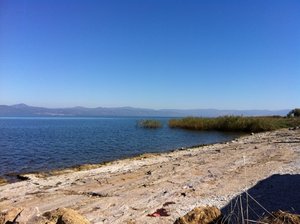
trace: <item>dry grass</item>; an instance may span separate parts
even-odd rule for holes
[[[280,210],[279,211],[273,212],[270,215],[266,216],[259,221],[261,223],[278,224],[300,224],[300,215],[288,213],[289,212],[284,212]]]
[[[300,119],[298,118],[272,117],[253,117],[231,116],[222,116],[224,117],[211,118],[189,117],[184,118],[180,119],[171,119],[169,122],[169,128],[178,128],[194,130],[213,130],[220,131],[243,132],[259,132],[276,130],[277,129],[291,127],[300,125]]]

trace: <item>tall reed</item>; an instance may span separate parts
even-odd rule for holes
[[[254,117],[232,116],[221,116],[223,117],[211,118],[189,117],[178,119],[173,119],[169,120],[169,128],[178,128],[194,130],[215,130],[220,131],[243,132],[259,132],[275,130],[280,128],[284,128],[289,127],[300,125],[300,118],[290,118],[274,116],[264,117]]]

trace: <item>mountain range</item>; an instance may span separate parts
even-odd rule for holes
[[[290,111],[289,109],[283,110],[229,110],[207,109],[159,109],[159,110],[139,108],[127,107],[117,107],[113,108],[103,107],[90,108],[82,107],[58,108],[48,108],[31,106],[24,104],[17,104],[15,105],[0,105],[0,117],[7,117],[22,116],[35,117],[37,116],[42,117],[48,116],[67,117],[83,117],[106,116],[112,117],[119,116],[129,116],[152,117],[176,117],[193,116],[210,117],[214,117],[228,115],[257,116],[264,116],[277,115],[284,116]]]

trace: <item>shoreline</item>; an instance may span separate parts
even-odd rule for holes
[[[83,170],[72,170],[55,175],[44,177],[34,174],[26,174],[27,180],[0,186],[0,211],[14,207],[33,208],[37,207],[41,213],[61,207],[71,208],[81,213],[92,223],[173,223],[175,219],[196,207],[202,205],[214,205],[220,208],[224,207],[230,200],[245,190],[255,186],[258,182],[267,178],[274,174],[290,174],[296,175],[300,174],[300,130],[283,129],[275,131],[243,136],[225,143],[216,143],[198,147],[155,154],[148,154],[110,162],[95,168]],[[151,217],[147,216],[163,206],[166,202],[173,202],[166,207],[170,215],[165,217]]]
[[[54,176],[80,171],[84,171],[88,170],[95,169],[115,163],[115,162],[137,160],[144,159],[149,157],[158,156],[165,154],[197,148],[198,149],[202,147],[218,144],[225,144],[236,140],[244,136],[251,135],[248,133],[244,133],[237,137],[233,137],[232,139],[228,140],[205,144],[200,144],[172,149],[162,152],[152,152],[144,153],[132,156],[124,157],[117,159],[102,162],[98,163],[89,163],[77,165],[46,171],[42,171],[18,173],[11,173],[0,176],[0,186],[2,185],[14,183],[26,180],[28,179],[26,178],[33,175],[42,178]]]
[[[154,152],[144,153],[139,155],[126,157],[118,159],[107,161],[106,161],[99,163],[90,163],[72,166],[59,169],[57,169],[46,171],[28,172],[22,173],[4,174],[6,175],[0,177],[0,187],[2,183],[2,185],[15,183],[23,181],[30,179],[30,177],[35,176],[35,177],[44,178],[61,175],[63,174],[67,174],[80,171],[87,171],[111,165],[116,163],[123,162],[127,163],[128,162],[137,160],[141,160],[152,157],[164,155],[162,154],[174,153],[172,152],[187,150],[195,148],[199,148],[210,145],[219,144],[223,144],[227,142],[231,141],[230,139],[229,141],[207,144],[203,144],[187,147],[183,147],[164,152]],[[6,177],[13,177],[11,178],[4,178]],[[14,181],[9,181],[11,180],[16,180]]]

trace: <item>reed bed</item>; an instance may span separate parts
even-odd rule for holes
[[[190,117],[183,118],[179,119],[173,119],[169,120],[169,128],[179,128],[193,130],[206,130],[204,131],[211,130],[221,131],[240,132],[259,132],[276,130],[276,129],[292,127],[300,125],[300,118],[290,118],[277,116],[261,117],[254,117],[232,116],[221,116],[223,117],[212,118]]]
[[[142,120],[138,122],[138,126],[144,128],[148,128],[153,129],[160,128],[162,127],[162,123],[158,120]]]

